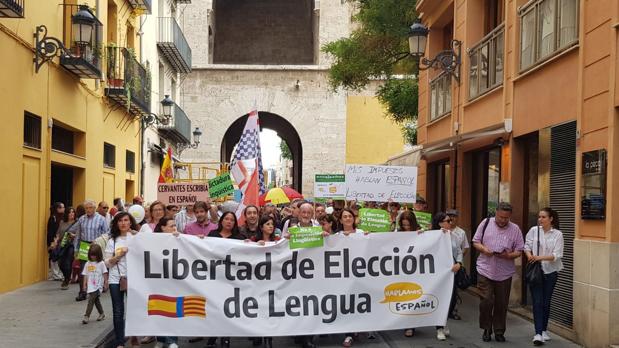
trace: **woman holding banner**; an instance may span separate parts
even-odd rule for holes
[[[137,231],[138,226],[132,215],[126,212],[119,212],[114,217],[111,223],[110,238],[107,243],[105,251],[105,262],[109,272],[109,285],[113,311],[113,321],[115,337],[115,344],[117,348],[124,347],[125,338],[124,305],[124,298],[127,288],[127,263],[126,258],[128,241]]]
[[[404,211],[406,212],[401,213],[397,221],[397,225],[400,228],[395,231],[397,232],[415,232],[421,230],[421,228],[418,223],[416,217],[413,213],[409,211]],[[415,328],[409,328],[404,331],[404,335],[407,337],[413,337],[415,333]]]
[[[342,227],[339,233],[347,236],[352,233],[364,233],[363,230],[357,228],[356,220],[356,216],[353,210],[349,208],[344,208],[341,214],[340,223]]]
[[[218,227],[217,229],[210,232],[208,237],[221,238],[235,239],[242,240],[246,239],[245,236],[240,233],[238,227],[238,223],[235,214],[232,212],[225,212],[219,220]],[[221,346],[225,348],[230,346],[230,337],[221,337]],[[216,337],[212,337],[208,339],[206,347],[215,347],[217,338]]]
[[[451,225],[451,219],[445,212],[439,212],[434,215],[432,222],[432,230],[442,230],[444,234],[449,232],[451,237],[452,255],[454,263],[452,267],[452,271],[454,274],[454,279],[451,298],[448,313],[452,313],[456,303],[456,288],[455,275],[461,268],[463,260],[463,254],[457,236],[450,233]],[[446,337],[449,336],[450,332],[447,326],[437,326],[437,339],[441,341],[446,340]]]
[[[160,219],[164,217],[166,213],[166,208],[165,204],[160,201],[155,201],[150,205],[149,210],[150,216],[150,220],[143,224],[139,231],[142,232],[153,232]]]

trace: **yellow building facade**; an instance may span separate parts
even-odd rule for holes
[[[346,140],[346,164],[380,164],[384,163],[391,157],[402,152],[404,148],[404,139],[401,132],[400,127],[389,119],[385,117],[385,108],[375,96],[347,96],[347,103]]]
[[[1,177],[0,194],[6,202],[2,214],[5,232],[3,238],[4,252],[0,254],[0,294],[47,278],[46,224],[51,203],[60,199],[67,206],[76,206],[86,199],[111,202],[116,197],[131,199],[139,188],[140,132],[140,117],[148,113],[150,108],[145,91],[150,88],[147,71],[127,47],[138,47],[138,17],[149,7],[139,1],[117,0],[90,0],[82,3],[89,8],[81,8],[69,1],[8,0],[22,9],[20,18],[7,18],[7,12],[0,12],[0,68],[0,93],[5,101],[1,112],[6,125],[0,129],[0,144],[5,156],[0,163]],[[32,36],[39,25],[47,26],[47,36],[58,38],[68,50],[42,65],[37,73],[33,61],[36,43]],[[91,44],[76,44],[72,30],[76,13],[83,9],[97,18]],[[130,87],[127,83],[133,73],[143,77],[141,83],[134,78]],[[132,101],[123,103],[123,97]],[[116,76],[116,82],[109,81]]]

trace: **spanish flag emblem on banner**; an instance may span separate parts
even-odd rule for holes
[[[205,308],[206,304],[206,298],[201,296],[193,296],[175,297],[153,294],[148,297],[148,316],[155,315],[177,318],[193,316],[205,318],[206,316],[206,312]]]

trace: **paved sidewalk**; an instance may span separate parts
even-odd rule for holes
[[[478,307],[479,299],[467,293],[461,294],[464,303],[459,305],[459,312],[463,319],[459,321],[449,320],[448,325],[452,335],[445,341],[441,342],[436,339],[436,330],[432,327],[418,328],[414,337],[408,338],[403,335],[403,330],[385,331],[379,332],[377,338],[372,340],[368,339],[365,334],[360,334],[360,339],[354,343],[352,347],[383,348],[436,348],[440,347],[461,348],[489,348],[493,347],[508,348],[533,347],[532,341],[533,333],[533,323],[516,315],[508,313],[508,319],[506,337],[507,341],[503,344],[493,341],[486,343],[481,340],[482,331],[478,327]],[[331,348],[342,347],[343,335],[328,335],[320,337],[315,337],[315,342],[322,348]],[[546,343],[544,347],[567,348],[575,348],[582,347],[553,333],[551,341]],[[294,344],[292,338],[286,337],[274,338],[274,347],[301,347]],[[232,338],[230,347],[237,348],[252,348],[251,342],[245,338]],[[186,338],[180,338],[179,346],[185,348],[204,348],[207,341],[189,344]],[[153,347],[152,343],[145,347]]]
[[[101,299],[106,318],[100,322],[96,322],[97,312],[94,308],[90,323],[84,326],[81,322],[88,301],[75,302],[78,291],[78,284],[71,284],[69,290],[60,290],[60,281],[45,281],[0,295],[0,347],[47,347],[90,347],[92,343],[101,339],[99,336],[112,330],[112,308],[109,293],[104,293]]]
[[[101,322],[95,322],[96,314],[91,315],[91,322],[86,325],[81,324],[81,319],[86,307],[86,301],[76,302],[77,286],[73,284],[68,291],[59,290],[60,282],[46,281],[8,293],[0,295],[0,347],[91,347],[112,330],[111,302],[108,294],[103,294],[102,301],[107,318]],[[459,313],[464,319],[460,321],[449,320],[448,324],[452,335],[444,342],[437,341],[434,328],[417,328],[415,337],[411,338],[404,337],[403,330],[387,331],[380,332],[376,339],[370,340],[363,333],[353,347],[386,348],[436,348],[440,347],[463,348],[482,348],[499,347],[503,348],[532,347],[533,324],[529,321],[513,314],[508,314],[508,330],[506,334],[507,342],[503,343],[491,342],[487,343],[481,342],[481,331],[478,327],[477,316],[478,298],[468,294],[462,294],[463,303],[459,307]],[[336,348],[341,346],[343,335],[329,335],[315,338],[320,347]],[[553,334],[553,340],[547,343],[545,347],[568,348],[576,348],[581,346]],[[274,338],[274,347],[296,347],[291,337]],[[233,338],[232,347],[252,347],[251,342],[245,338]],[[186,338],[180,338],[180,347],[204,348],[206,341],[189,344]],[[153,347],[152,344],[142,347]]]

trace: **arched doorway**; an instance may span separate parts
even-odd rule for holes
[[[292,176],[293,182],[292,187],[301,193],[302,173],[302,144],[298,133],[291,123],[283,117],[272,113],[259,111],[259,123],[261,130],[265,128],[274,130],[282,140],[286,142],[292,154],[293,160],[293,171]],[[244,127],[247,121],[248,113],[233,122],[227,130],[223,138],[221,146],[221,162],[229,162],[232,155],[233,148],[238,142]]]

